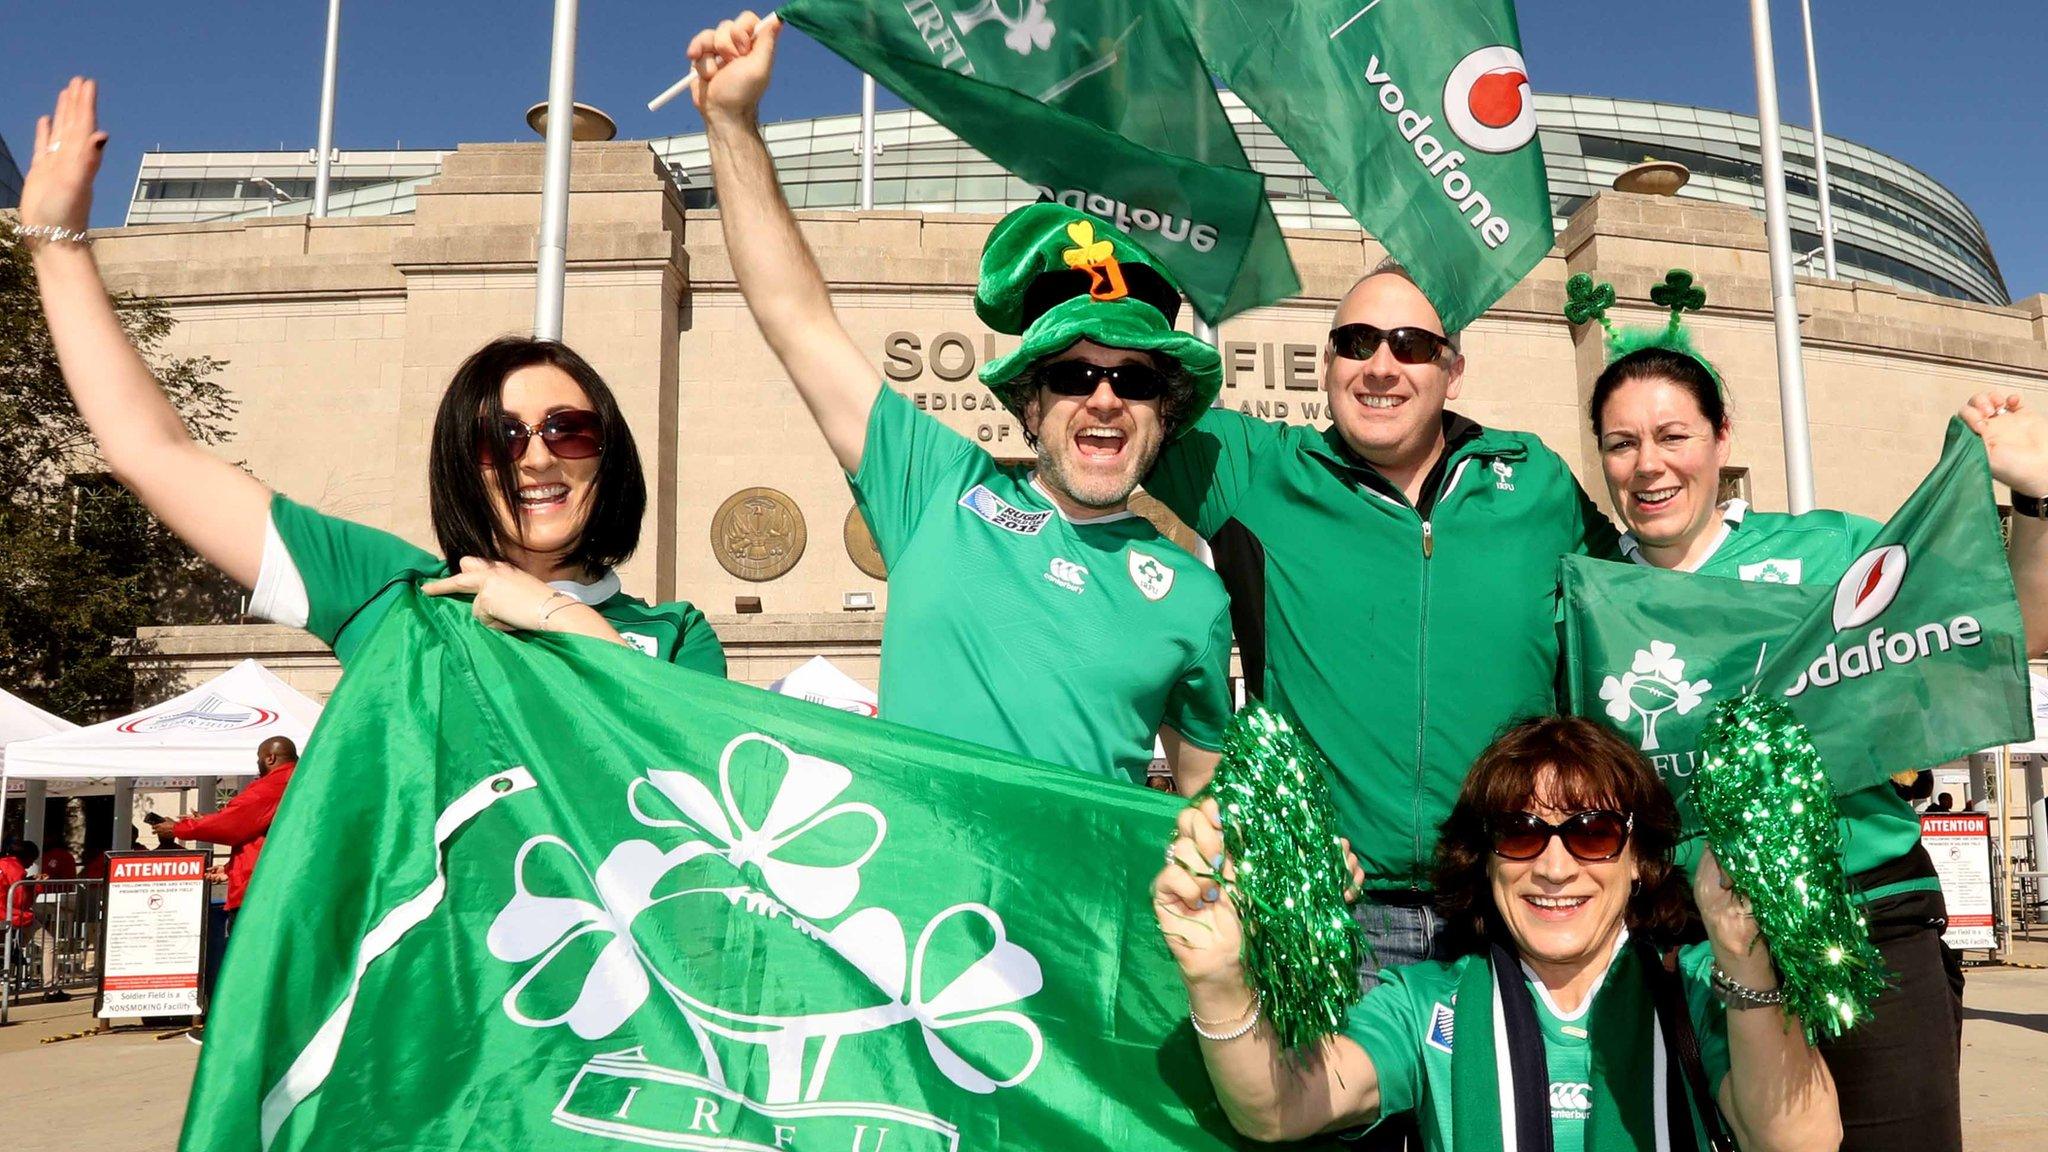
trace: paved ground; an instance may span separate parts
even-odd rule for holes
[[[8,1152],[75,1152],[88,1148],[127,1152],[173,1152],[188,1088],[200,1050],[178,1034],[160,1040],[161,1032],[128,1030],[73,1039],[54,1039],[91,1028],[89,998],[61,1005],[30,1005],[14,1013],[14,1023],[0,1029],[0,1071]],[[2048,939],[2019,943],[2012,966],[1971,969],[1967,986],[1963,1089],[1966,1147],[1972,1152],[2037,1152],[2048,1145]]]

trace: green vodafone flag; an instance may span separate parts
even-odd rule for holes
[[[1715,703],[1748,689],[1780,693],[1811,733],[1838,792],[1845,793],[1994,745],[2032,738],[2023,628],[2005,556],[1982,440],[1952,419],[1941,461],[1836,583],[1820,585],[1761,583],[1572,557],[1563,560],[1565,650],[1571,709],[1604,720],[1632,737],[1665,777],[1692,827],[1689,779],[1699,765],[1698,739]]]
[[[725,682],[582,639],[511,639],[475,626],[463,605],[405,594],[355,658],[298,767],[235,931],[185,1124],[183,1149],[680,1149],[952,1152],[973,1149],[1215,1149],[1235,1147],[1187,1025],[1185,996],[1148,904],[1178,800]]]
[[[1293,296],[1300,286],[1259,175],[1253,171],[1178,12],[1162,0],[793,0],[776,10],[785,21],[814,37],[1049,198],[1113,222],[1174,272],[1198,314],[1213,324],[1246,309]]]
[[[1503,0],[1173,0],[1186,15],[1205,61],[1295,153],[1364,227],[1408,267],[1450,331],[1460,330],[1520,281],[1547,254],[1554,240],[1547,182],[1513,3]]]

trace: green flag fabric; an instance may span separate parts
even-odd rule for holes
[[[1206,62],[1298,156],[1360,223],[1406,265],[1450,331],[1458,331],[1516,285],[1550,251],[1554,238],[1547,180],[1512,0],[1178,0]]]
[[[2006,560],[1982,440],[1952,419],[1941,461],[1836,583],[1818,585],[1760,583],[1567,556],[1562,565],[1564,642],[1571,710],[1606,721],[1635,739],[1673,788],[1688,827],[1695,828],[1688,781],[1701,762],[1697,743],[1715,703],[1748,689],[1780,693],[1811,734],[1838,793],[1869,787],[1897,772],[1921,768],[2032,735],[2023,626]]]
[[[785,21],[814,37],[1013,174],[1038,188],[1040,195],[1112,222],[1173,270],[1197,312],[1212,324],[1246,309],[1288,298],[1299,290],[1298,278],[1265,195],[1263,177],[1253,171],[1177,11],[1162,0],[1095,0],[1086,4],[1017,0],[793,0],[776,10]]]
[[[577,638],[511,639],[475,626],[465,606],[406,591],[354,660],[296,772],[232,939],[186,1121],[183,1149],[680,1149],[935,1152],[976,1149],[1212,1149],[1236,1147],[1187,1024],[1185,994],[1149,910],[1149,885],[1180,804],[1176,799],[737,685]]]

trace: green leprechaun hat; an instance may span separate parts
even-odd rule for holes
[[[1100,219],[1057,203],[1041,202],[1013,211],[994,228],[984,249],[975,304],[977,314],[995,331],[1023,336],[1018,350],[989,362],[978,375],[1012,413],[1022,419],[1024,371],[1027,367],[1084,339],[1103,346],[1157,353],[1176,359],[1194,388],[1189,417],[1176,434],[1212,403],[1222,387],[1220,357],[1216,347],[1173,327],[1183,295],[1176,280],[1128,236]]]

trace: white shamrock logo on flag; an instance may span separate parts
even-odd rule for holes
[[[1049,47],[1057,28],[1049,17],[1047,0],[1028,0],[1022,12],[1014,15],[1002,7],[998,0],[983,0],[976,8],[964,12],[956,10],[953,15],[954,22],[963,36],[971,33],[974,28],[992,19],[1005,26],[1004,43],[1009,49],[1021,56],[1029,56],[1034,49],[1041,50]]]
[[[828,929],[812,921],[839,917],[858,900],[861,871],[887,836],[887,819],[872,804],[838,801],[854,779],[844,766],[798,753],[764,735],[748,734],[729,742],[721,756],[717,794],[686,771],[650,770],[627,788],[627,809],[647,829],[675,830],[682,838],[669,846],[638,839],[617,844],[594,870],[559,836],[529,838],[513,862],[515,891],[486,934],[487,947],[499,961],[531,965],[504,997],[503,1009],[514,1022],[537,1029],[565,1024],[583,1040],[600,1040],[614,1033],[660,989],[688,1023],[714,1083],[725,1083],[718,1040],[759,1048],[768,1068],[767,1103],[819,1100],[840,1041],[915,1021],[938,1071],[967,1092],[987,1093],[1023,1082],[1043,1057],[1043,1038],[1036,1024],[1012,1006],[1040,991],[1044,975],[1034,955],[1011,940],[996,910],[971,901],[946,908],[925,925],[912,949],[897,914],[879,905],[859,909]],[[634,935],[635,922],[674,901],[710,896],[787,927],[854,970],[885,997],[884,1003],[790,1015],[765,1014],[714,1002],[723,987],[692,988],[692,973],[667,974]],[[763,817],[750,822],[735,788],[735,758],[743,753],[746,779],[773,786]],[[694,861],[723,861],[716,884],[677,884],[677,871]],[[757,874],[766,892],[748,883]]]
[[[1656,733],[1657,718],[1672,710],[1684,716],[1701,703],[1712,684],[1704,679],[1688,683],[1684,677],[1685,662],[1677,657],[1675,644],[1655,639],[1649,647],[1636,653],[1630,670],[1619,676],[1610,675],[1604,678],[1598,695],[1606,704],[1605,711],[1617,724],[1626,724],[1632,716],[1639,716],[1644,724],[1640,750],[1654,751],[1660,748]]]

